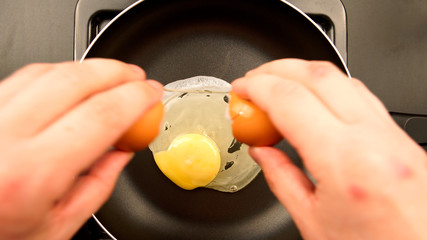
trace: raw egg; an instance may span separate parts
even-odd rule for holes
[[[279,142],[283,138],[276,129],[270,120],[267,114],[254,104],[252,102],[242,99],[234,93],[232,91],[230,94],[231,97],[229,105],[229,114],[232,121],[232,128],[233,134],[237,141],[244,143],[250,146],[270,146]]]
[[[183,80],[176,81],[165,86],[165,92],[163,100],[165,107],[165,114],[159,136],[149,146],[158,167],[170,180],[183,189],[193,189],[198,187],[209,188],[224,192],[235,192],[243,188],[251,182],[260,171],[260,167],[255,163],[248,153],[248,146],[239,142],[233,137],[230,119],[227,112],[231,85],[225,81],[212,77],[199,76]]]
[[[156,163],[165,175],[177,185],[182,188],[187,190],[191,190],[195,188],[205,186],[211,182],[217,175],[219,171],[221,163],[220,151],[213,140],[206,136],[192,133],[193,134],[186,134],[176,137],[169,147],[168,150],[155,153],[154,156]]]

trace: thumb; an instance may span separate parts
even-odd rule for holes
[[[268,184],[271,190],[282,204],[283,204],[298,226],[301,227],[299,223],[306,221],[311,218],[310,216],[313,203],[315,186],[308,178],[301,169],[296,166],[285,153],[273,147],[250,147],[249,152],[256,162],[261,166]]]
[[[132,157],[134,153],[113,150],[108,152],[98,160],[85,176],[81,176],[70,190],[58,203],[53,210],[53,215],[56,222],[54,222],[61,231],[56,232],[55,234],[61,236],[57,239],[64,239],[68,237],[78,230],[85,221],[90,218],[91,214],[96,212],[108,198],[112,192],[119,175],[122,170]]]

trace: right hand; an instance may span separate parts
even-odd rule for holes
[[[393,239],[427,239],[427,157],[425,152],[396,125],[381,102],[357,79],[351,79],[331,63],[290,59],[284,59],[265,64],[247,73],[244,77],[233,82],[233,92],[252,101],[267,112],[273,123],[284,137],[299,153],[307,170],[314,178],[316,183],[312,183],[304,172],[295,166],[284,152],[271,147],[252,147],[249,152],[261,166],[271,189],[288,210],[306,240],[319,240],[334,239],[338,240]]]

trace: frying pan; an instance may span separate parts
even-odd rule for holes
[[[136,2],[116,17],[97,37],[91,44],[82,59],[96,57],[112,58],[139,65],[146,70],[148,77],[159,81],[164,84],[177,80],[200,75],[213,76],[230,82],[243,75],[249,70],[269,61],[282,58],[299,58],[311,60],[327,60],[332,62],[348,74],[344,61],[331,42],[312,20],[289,3],[278,0],[147,0]],[[198,189],[191,191],[182,190],[166,178],[156,166],[151,152],[147,149],[137,153],[133,160],[124,170],[110,199],[94,216],[100,224],[114,239],[205,239],[209,240],[226,239],[290,239],[301,239],[299,233],[287,212],[270,191],[261,172],[246,188],[234,193],[224,193],[207,189]],[[302,166],[298,156],[285,141],[276,146],[287,152],[298,166]]]

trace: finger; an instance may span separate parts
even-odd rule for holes
[[[342,125],[340,120],[335,117],[315,95],[299,82],[281,78],[277,76],[264,74],[258,74],[238,79],[232,83],[233,91],[247,97],[267,113],[271,120],[278,130],[299,153],[303,157],[314,152],[319,153],[328,149],[323,146],[327,137],[332,141],[334,137],[330,132],[339,132]]]
[[[313,92],[333,113],[343,121],[350,123],[357,122],[367,116],[367,109],[371,108],[365,104],[359,92],[354,86],[352,82],[340,69],[330,62],[322,61],[309,61],[297,59],[284,59],[271,62],[263,65],[247,73],[248,76],[263,73],[276,75],[288,79],[300,82]]]
[[[260,165],[271,190],[282,204],[284,205],[293,218],[297,223],[303,220],[307,221],[310,216],[315,188],[313,184],[307,177],[284,153],[277,149],[272,147],[251,147],[249,152],[256,162]]]
[[[128,152],[115,151],[111,151],[101,158],[90,170],[87,175],[81,177],[72,188],[60,201],[55,207],[53,211],[53,214],[56,224],[62,224],[59,229],[65,230],[58,239],[69,239],[73,233],[75,233],[91,215],[96,212],[109,197],[113,190],[119,175],[122,170],[129,161],[133,154]]]
[[[40,76],[50,70],[53,66],[52,64],[42,63],[38,63],[34,64],[30,64],[18,70],[7,78],[0,82],[0,108],[8,103],[8,101],[20,91],[24,89],[32,82]]]
[[[75,174],[81,172],[93,163],[93,159],[97,158],[105,152],[122,134],[127,129],[143,114],[156,103],[160,101],[162,93],[145,82],[139,81],[135,81],[120,86],[105,92],[97,94],[78,106],[46,129],[35,138],[34,141],[39,149],[46,149],[43,153],[42,159],[59,173],[66,174]],[[57,159],[61,159],[61,161],[53,161]]]
[[[55,64],[53,68],[42,75],[9,101],[9,103],[0,110],[0,114],[2,121],[3,133],[9,133],[15,136],[30,136],[35,134],[73,107],[92,95],[112,88],[126,82],[146,79],[143,70],[115,60],[97,59],[92,60],[88,60],[80,64],[71,62]]]
[[[353,78],[351,79],[354,85],[358,90],[360,94],[364,99],[367,105],[371,106],[374,110],[375,109],[376,113],[384,119],[391,119],[390,115],[383,103],[368,89],[364,83],[357,79]]]
[[[146,80],[146,82],[156,89],[162,92],[164,91],[164,86],[159,82],[151,79],[147,79],[149,80]]]

